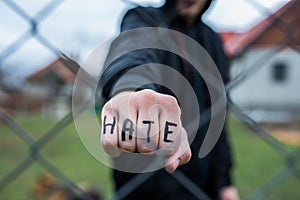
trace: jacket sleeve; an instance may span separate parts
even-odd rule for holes
[[[112,43],[104,66],[104,70],[100,79],[99,85],[100,94],[102,97],[102,102],[104,103],[108,100],[115,94],[121,91],[128,90],[135,90],[143,88],[148,88],[156,91],[159,90],[158,86],[154,84],[150,84],[153,82],[152,78],[154,77],[159,78],[160,74],[159,72],[153,63],[160,63],[164,53],[162,50],[147,48],[148,44],[160,41],[153,37],[150,38],[145,35],[141,35],[140,28],[153,26],[155,22],[148,20],[147,16],[141,16],[140,7],[128,11],[123,18],[121,24],[121,35],[115,39]],[[136,69],[140,66],[144,66],[143,71],[133,70],[132,69]],[[141,12],[145,15],[148,12]],[[144,83],[150,83],[145,86]]]

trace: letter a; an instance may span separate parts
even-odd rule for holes
[[[129,133],[129,140],[132,140],[133,130],[134,132],[133,126],[133,122],[129,119],[125,119],[123,123],[121,136],[121,140],[124,141],[126,140],[126,131],[130,132]],[[127,127],[127,124],[129,124],[129,127]]]

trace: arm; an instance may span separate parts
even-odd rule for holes
[[[159,71],[149,63],[160,63],[163,56],[162,52],[158,50],[148,49],[137,50],[118,57],[118,54],[130,45],[143,44],[146,38],[136,37],[131,35],[125,38],[117,38],[112,44],[106,63],[107,67],[104,72],[100,85],[102,90],[102,94],[106,102],[102,111],[102,126],[101,143],[107,153],[112,156],[119,156],[122,151],[129,152],[138,152],[144,154],[153,154],[159,150],[165,157],[165,164],[167,171],[172,172],[180,165],[184,164],[189,161],[191,154],[186,132],[181,125],[181,111],[175,98],[169,95],[163,94],[157,86],[153,84],[136,91],[136,86],[140,86],[144,82],[151,82],[151,78],[160,76]],[[146,21],[140,18],[136,13],[131,10],[124,17],[121,28],[124,31],[136,28],[149,26]],[[147,69],[140,73],[132,73],[129,78],[119,80],[121,76],[129,70],[146,63]],[[115,86],[118,81],[122,81],[117,88]],[[147,42],[157,42],[147,38]]]
[[[141,46],[143,47],[153,43],[158,43],[160,42],[158,38],[150,38],[145,35],[139,35],[138,29],[152,26],[152,24],[138,14],[137,7],[128,11],[125,15],[121,23],[121,32],[123,33],[122,37],[117,37],[112,43],[104,66],[104,70],[100,82],[100,88],[104,102],[110,99],[113,95],[122,91],[131,90],[135,90],[137,86],[141,86],[141,84],[139,83],[150,82],[152,77],[159,77],[160,75],[159,71],[150,64],[153,63],[161,63],[161,61],[164,56],[164,52],[159,50],[151,49],[140,49],[128,52],[128,49],[135,49]],[[147,70],[143,70],[143,72],[138,74],[131,74],[132,77],[122,80],[122,84],[118,84],[118,88],[113,88],[122,75],[130,70],[143,65],[148,65]],[[156,85],[148,85],[147,88],[160,92]],[[126,31],[136,31],[127,35]]]

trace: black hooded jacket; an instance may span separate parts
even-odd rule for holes
[[[105,70],[101,78],[99,90],[101,91],[102,97],[104,103],[108,100],[116,93],[123,90],[130,90],[135,89],[139,82],[134,76],[129,80],[123,82],[116,88],[116,83],[128,70],[140,65],[152,63],[159,63],[170,66],[185,76],[189,81],[197,95],[200,111],[209,110],[210,106],[210,98],[207,87],[201,76],[197,75],[191,67],[189,75],[184,73],[183,66],[184,61],[178,56],[168,52],[155,49],[145,49],[137,51],[133,51],[114,59],[121,49],[135,42],[141,41],[133,36],[122,40],[116,39],[112,44],[107,59]],[[229,79],[228,72],[228,63],[227,58],[224,53],[221,41],[217,34],[201,20],[202,14],[207,10],[212,1],[208,2],[195,23],[191,26],[187,26],[181,17],[176,14],[173,0],[167,0],[165,4],[160,8],[144,7],[137,7],[128,11],[123,18],[121,25],[121,32],[143,27],[162,27],[176,30],[185,34],[197,41],[206,50],[213,60],[218,68],[225,84]],[[205,157],[200,160],[197,156],[205,135],[208,128],[209,120],[203,124],[202,122],[191,147],[193,156],[189,163],[179,168],[179,170],[197,185],[207,194],[214,199],[218,199],[218,192],[220,188],[231,184],[230,171],[232,165],[230,149],[227,139],[227,133],[226,126],[224,126],[221,136],[211,152]],[[198,199],[181,184],[163,169],[156,172],[147,180],[125,198],[121,199],[190,199]],[[114,178],[117,190],[119,189],[135,176],[135,174],[114,170]],[[149,84],[138,87],[138,89],[149,88],[161,93],[174,95],[171,91],[161,85],[153,84]],[[158,71],[152,70],[149,64],[149,70],[146,70],[143,75],[135,74],[142,80],[152,77],[159,76]],[[119,161],[115,159],[116,165]]]

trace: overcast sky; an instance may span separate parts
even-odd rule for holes
[[[125,0],[65,0],[57,6],[55,10],[39,24],[38,28],[39,32],[57,48],[69,55],[75,55],[79,56],[81,62],[98,45],[118,32],[119,22],[120,18],[129,7]],[[212,8],[205,17],[205,21],[217,31],[235,31],[242,32],[247,30],[265,17],[268,13],[273,12],[290,0],[215,0],[214,4]],[[7,79],[14,80],[22,78],[46,65],[55,58],[52,52],[39,43],[34,37],[24,43],[21,47],[1,60],[0,70],[5,71]],[[11,44],[30,28],[28,22],[23,19],[18,15],[2,0],[0,3],[0,57],[6,51]],[[31,17],[35,17],[47,3],[51,2],[51,0],[12,0]],[[142,5],[161,6],[165,0],[136,0],[132,1]]]

